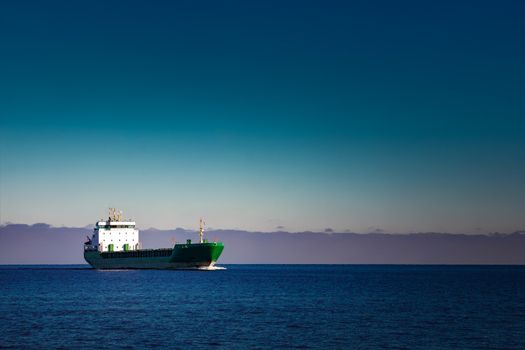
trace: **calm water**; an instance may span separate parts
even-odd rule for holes
[[[46,268],[0,267],[0,348],[204,348],[274,348],[375,349],[379,348],[444,349],[525,349],[525,267],[393,266],[354,266],[226,265],[227,270],[207,272],[193,271],[97,271],[79,266]]]

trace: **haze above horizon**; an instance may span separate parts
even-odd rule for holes
[[[525,119],[525,21],[525,3],[514,1],[468,3],[455,1],[424,3],[414,1],[312,2],[308,1],[222,2],[61,1],[35,2],[3,1],[0,8],[0,223],[42,223],[78,227],[107,216],[107,207],[117,207],[144,228],[194,227],[203,215],[211,226],[254,231],[321,231],[325,230],[363,232],[511,232],[525,229]]]

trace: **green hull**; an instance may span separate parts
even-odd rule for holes
[[[92,266],[97,269],[172,269],[205,268],[213,266],[218,259],[224,249],[224,245],[220,242],[212,243],[176,244],[173,249],[137,250],[133,251],[111,252],[101,252],[90,250],[84,250],[84,259]]]

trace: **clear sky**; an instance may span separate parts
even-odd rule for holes
[[[269,231],[281,226],[286,230],[389,231],[505,232],[525,229],[525,1],[135,1],[13,1],[0,2],[0,221],[22,223],[46,222],[53,225],[84,226],[106,215],[109,205],[120,208],[145,228],[197,227],[198,217],[205,216],[211,227]]]

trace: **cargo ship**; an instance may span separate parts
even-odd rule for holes
[[[122,212],[110,207],[108,220],[99,220],[96,224],[92,235],[84,244],[84,259],[96,269],[212,269],[224,249],[223,242],[210,242],[203,238],[203,220],[200,221],[199,235],[200,239],[198,243],[192,243],[191,239],[187,239],[185,243],[176,243],[173,248],[151,249],[141,249],[141,244],[139,240],[139,232],[134,221],[128,220],[123,220]]]

